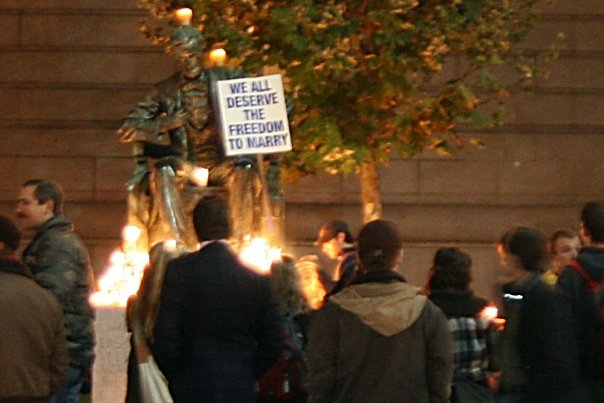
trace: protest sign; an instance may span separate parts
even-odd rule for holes
[[[287,151],[291,150],[291,141],[281,74],[219,81],[217,90],[221,128],[226,156],[250,154],[266,154]]]

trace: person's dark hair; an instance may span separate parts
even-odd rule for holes
[[[320,229],[318,239],[314,242],[317,246],[327,242],[334,238],[340,233],[344,233],[345,237],[343,241],[350,244],[354,243],[354,238],[351,232],[347,223],[341,220],[332,220],[326,224]]]
[[[397,255],[402,248],[402,238],[399,230],[396,224],[390,221],[382,220],[377,219],[368,223],[361,229],[358,238],[358,253],[362,270],[366,272],[376,272],[391,271]]]
[[[22,187],[26,187],[30,186],[34,187],[34,194],[40,204],[42,204],[49,200],[53,201],[53,214],[56,215],[62,214],[63,208],[63,191],[60,185],[54,181],[43,179],[30,179],[22,184]]]
[[[204,241],[228,238],[231,234],[230,215],[229,209],[225,200],[216,196],[209,196],[200,200],[195,207],[193,211],[193,223],[196,234],[199,241]]]
[[[428,290],[453,290],[464,291],[468,290],[472,280],[471,271],[472,260],[470,256],[456,247],[442,247],[436,251],[433,262],[433,266],[430,271],[430,276],[428,282]]]
[[[21,232],[13,220],[6,216],[0,214],[0,241],[4,243],[7,249],[11,252],[16,251],[19,247],[22,236]]]
[[[593,242],[604,242],[604,202],[592,201],[585,204],[581,212],[581,222]]]
[[[565,238],[571,239],[578,238],[578,234],[571,230],[565,229],[555,231],[550,237],[549,240],[549,250],[552,255],[554,255],[557,253],[556,248],[556,244],[559,239]]]
[[[498,243],[502,247],[504,252],[517,256],[525,270],[532,272],[543,271],[547,270],[549,256],[547,246],[547,241],[545,235],[537,229],[526,227],[517,227],[509,230],[502,236]]]

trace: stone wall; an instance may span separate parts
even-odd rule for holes
[[[410,160],[395,160],[381,171],[385,216],[399,223],[408,242],[403,270],[413,282],[423,283],[434,249],[443,244],[459,244],[474,256],[476,284],[480,293],[491,294],[497,265],[493,244],[504,229],[515,224],[536,225],[548,233],[560,227],[576,228],[579,207],[588,199],[604,197],[604,146],[604,75],[604,3],[600,0],[588,0],[578,3],[562,0],[543,9],[545,14],[527,45],[528,51],[546,48],[557,32],[564,32],[568,40],[559,60],[551,67],[551,79],[540,82],[535,95],[511,97],[507,125],[498,130],[479,133],[486,145],[485,150],[467,149],[445,160],[429,153]],[[148,43],[137,30],[138,20],[145,15],[133,0],[0,0],[0,171],[0,213],[11,214],[19,184],[30,177],[48,177],[63,183],[67,196],[66,211],[89,246],[97,274],[103,270],[109,252],[119,244],[120,230],[125,221],[125,183],[132,170],[130,147],[119,143],[115,132],[121,118],[147,94],[152,84],[174,72],[173,59]],[[360,228],[359,186],[355,177],[319,175],[286,187],[287,211],[287,236],[296,254],[313,251],[311,243],[320,224],[333,217],[348,219],[356,231]]]

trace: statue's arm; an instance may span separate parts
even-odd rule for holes
[[[118,132],[121,136],[121,142],[131,142],[140,141],[157,142],[159,134],[168,132],[183,127],[186,121],[186,113],[181,109],[176,107],[177,102],[171,98],[171,94],[164,94],[159,90],[155,90],[153,94],[149,95],[146,99],[138,104],[136,108],[129,112],[127,116],[122,120],[122,124]]]
[[[154,97],[150,96],[138,104],[136,108],[129,112],[127,116],[122,120],[122,124],[118,132],[122,142],[145,141],[150,141],[158,135],[160,131],[161,121],[160,116],[162,115],[160,104]]]

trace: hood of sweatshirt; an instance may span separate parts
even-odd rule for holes
[[[405,330],[414,324],[419,317],[427,301],[427,297],[421,294],[421,289],[398,281],[388,283],[374,282],[351,285],[329,299],[333,303],[357,316],[363,323],[384,336],[392,336]]]

